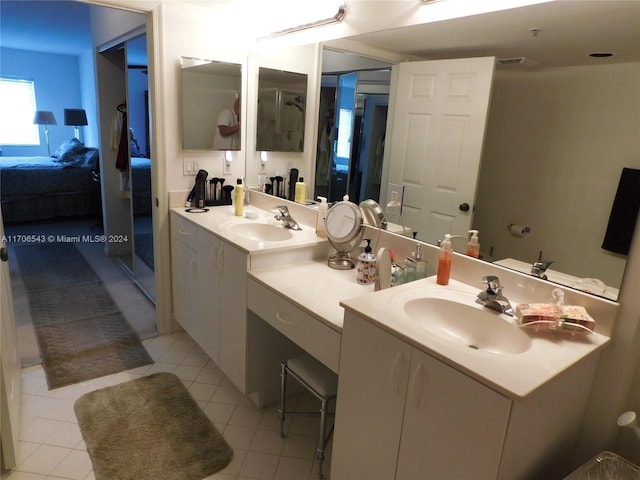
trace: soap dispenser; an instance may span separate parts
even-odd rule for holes
[[[367,245],[362,253],[358,257],[356,276],[357,283],[365,285],[375,283],[376,273],[376,256],[372,253],[372,249],[370,245],[372,239],[366,239]]]
[[[440,285],[448,285],[450,276],[452,257],[451,234],[445,234],[445,235],[440,248],[441,250],[438,263],[437,276],[436,283]]]
[[[479,230],[469,230],[470,238],[467,246],[466,255],[476,258],[479,258],[479,241],[478,236]]]
[[[414,255],[415,261],[415,280],[426,278],[427,274],[427,262],[423,258],[421,250],[421,244],[417,243],[416,246],[416,250]]]
[[[306,185],[302,176],[295,184],[295,203],[306,204]]]
[[[327,197],[318,196],[317,199],[320,200],[319,209],[316,224],[316,233],[318,237],[323,238],[327,238],[326,231],[326,218],[328,210]]]

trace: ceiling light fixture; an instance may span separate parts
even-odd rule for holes
[[[339,23],[343,20],[346,15],[346,3],[342,2],[338,7],[337,12],[333,16],[288,28],[287,28],[270,33],[262,38],[267,38],[279,36],[297,32],[321,26]]]

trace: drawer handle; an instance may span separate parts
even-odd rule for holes
[[[398,395],[400,391],[400,383],[398,377],[398,370],[403,356],[402,352],[398,352],[393,363],[391,371],[390,380],[391,386],[393,390]]]
[[[421,363],[419,363],[414,372],[411,385],[411,395],[415,408],[418,409],[420,405],[421,395],[420,395],[422,380],[422,372],[423,368]]]
[[[276,319],[282,323],[289,326],[295,326],[296,324],[295,322],[287,319],[282,315],[281,316],[280,312],[276,312]]]
[[[191,234],[191,232],[182,230],[183,229],[178,229],[178,231],[181,235],[190,236]]]
[[[192,258],[190,262],[190,267],[192,279],[193,281],[197,281],[196,264],[196,259],[194,258]]]
[[[216,261],[216,269],[219,271],[224,271],[224,249],[220,247],[219,246],[217,250]]]

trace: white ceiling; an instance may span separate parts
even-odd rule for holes
[[[565,0],[546,3],[480,15],[389,30],[355,36],[350,39],[388,50],[427,59],[455,58],[477,56],[495,56],[499,58],[510,58],[523,56],[541,66],[547,67],[618,62],[640,62],[640,0],[602,0],[598,1],[578,0]],[[591,52],[611,52],[615,56],[598,60],[588,56]],[[539,29],[537,36],[532,35],[531,29]],[[429,5],[421,7],[427,9]]]

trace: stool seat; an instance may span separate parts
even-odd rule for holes
[[[330,401],[334,401],[337,395],[337,386],[338,382],[337,375],[309,354],[293,358],[281,363],[281,382],[279,415],[280,423],[280,435],[284,438],[284,421],[287,414],[301,415],[314,414],[320,416],[320,424],[316,452],[316,458],[318,462],[318,478],[323,479],[322,467],[324,460],[325,448],[333,432],[333,425],[327,435],[327,427],[328,405]],[[286,411],[286,393],[287,377],[291,377],[312,394],[321,402],[319,411],[315,412]]]
[[[287,363],[289,370],[306,382],[310,387],[323,397],[334,397],[337,393],[337,387],[338,381],[335,373],[311,356],[305,355],[288,360]]]

